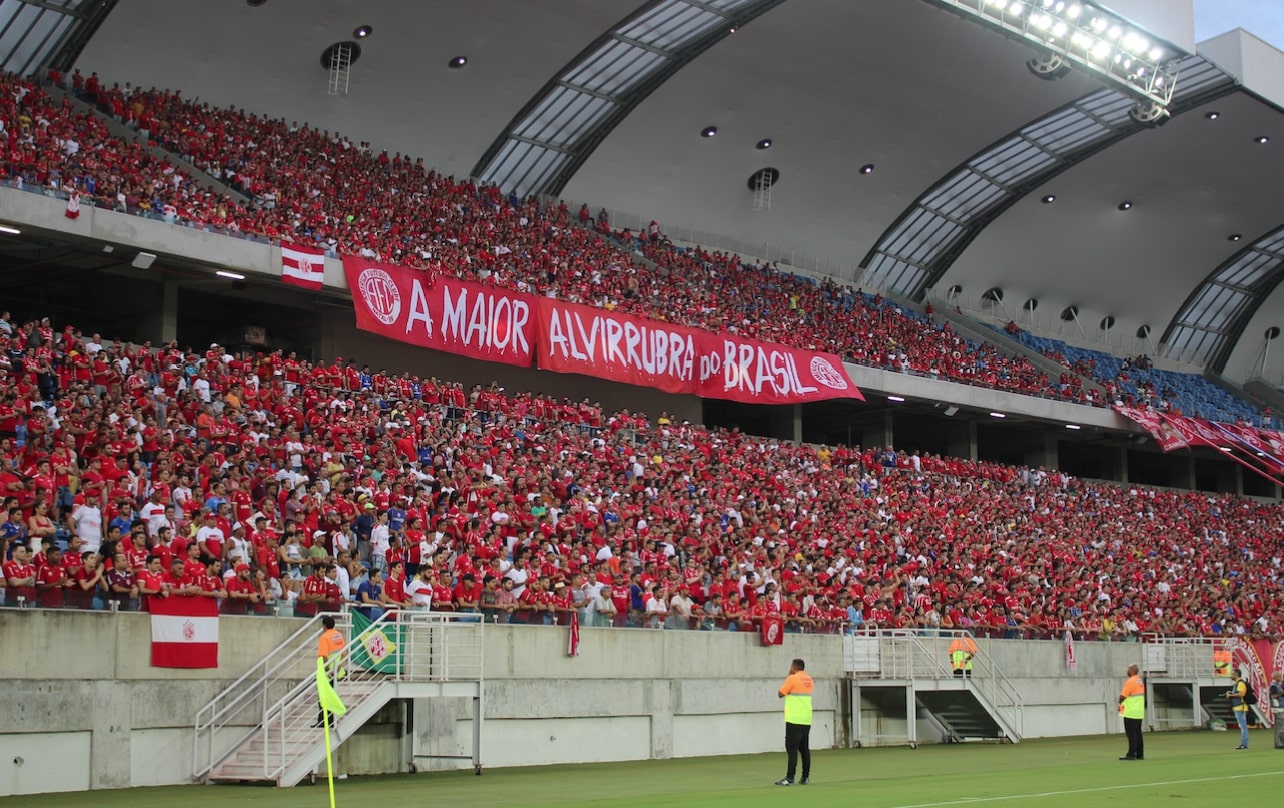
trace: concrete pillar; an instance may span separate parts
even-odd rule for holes
[[[116,789],[130,787],[132,776],[131,744],[132,724],[131,686],[115,681],[97,680],[91,685],[94,695],[91,707],[88,711],[91,728],[90,754],[91,764],[90,789]]]
[[[969,421],[960,424],[951,431],[947,451],[950,456],[973,460],[977,460],[978,452],[977,431],[975,422]]]
[[[796,404],[792,406],[792,441],[796,444],[802,443],[803,438],[803,427],[802,404]]]
[[[177,339],[178,309],[178,285],[176,281],[167,280],[162,283],[161,301],[160,332],[159,338],[162,343]]]
[[[1125,484],[1129,483],[1128,449],[1126,446],[1119,449],[1117,461],[1118,473],[1118,478],[1121,483]]]
[[[679,697],[670,679],[647,682],[646,698],[648,710],[651,718],[650,730],[651,738],[651,759],[668,759],[673,757],[673,732],[674,700]]]
[[[869,447],[884,448],[890,445],[894,445],[893,423],[892,414],[889,410],[882,414],[881,419],[875,422],[862,425],[860,442],[863,447]]]
[[[1032,468],[1044,467],[1050,469],[1056,468],[1058,464],[1058,448],[1057,441],[1054,435],[1050,433],[1029,433],[1025,440],[1024,464]]]

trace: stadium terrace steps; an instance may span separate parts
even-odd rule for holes
[[[979,342],[989,341],[1007,353],[1025,357],[1036,367],[1053,377],[1072,372],[1068,367],[1048,357],[1021,341],[1014,339],[1002,329],[954,311],[951,307],[942,303],[935,308],[935,315],[948,322],[959,332],[965,336]],[[1094,391],[1097,401],[1102,402],[1107,401],[1105,388],[1094,378],[1081,376],[1083,388]]]
[[[140,134],[93,105],[82,100],[62,87],[47,80],[42,80],[39,85],[51,96],[60,100],[66,98],[74,108],[80,112],[94,116],[104,124],[112,135],[127,143],[143,140]],[[254,204],[252,199],[213,177],[175,153],[149,142],[144,146],[151,155],[162,160],[169,160],[172,164],[186,172],[194,181],[212,191],[221,195],[225,194],[247,206]]]

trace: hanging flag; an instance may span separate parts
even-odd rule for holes
[[[398,647],[404,645],[405,635],[405,627],[395,622],[387,623],[374,630],[367,630],[372,622],[359,608],[351,611],[354,637],[359,637],[358,644],[352,651],[352,663],[357,669],[369,670],[387,674],[399,672],[404,664],[402,657],[397,653]]]
[[[1077,663],[1074,640],[1071,631],[1067,629],[1064,636],[1065,648],[1065,659],[1066,669],[1074,672],[1077,668]]]
[[[283,243],[281,247],[282,261],[282,280],[287,283],[318,291],[323,287],[324,277],[324,251],[318,248],[301,246]]]
[[[567,655],[573,657],[578,655],[578,651],[580,640],[580,626],[577,611],[573,610],[570,612],[569,633]]]
[[[325,670],[325,661],[322,657],[318,657],[316,678],[318,693],[318,700],[325,711],[336,716],[343,716],[346,712],[346,707],[331,684]]]
[[[778,615],[770,614],[762,617],[760,623],[760,633],[762,645],[766,646],[783,644],[783,619]]]
[[[155,667],[180,668],[218,668],[218,601],[213,597],[173,597],[152,597],[148,599],[151,616],[151,664]]]
[[[68,198],[65,213],[65,217],[73,220],[79,217],[80,213],[80,193],[77,191],[73,191]]]

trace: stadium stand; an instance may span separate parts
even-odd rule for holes
[[[1266,428],[1279,428],[1269,408],[1258,409],[1200,375],[1160,369],[1145,355],[1121,358],[1102,351],[1074,346],[1058,339],[1036,335],[1010,324],[1005,331],[1026,346],[1066,366],[1075,372],[1096,379],[1105,386],[1113,401],[1132,406],[1150,407],[1159,411],[1230,423],[1247,423]]]
[[[625,411],[607,415],[593,405],[379,372],[340,358],[315,366],[291,356],[115,344],[45,320],[11,323],[6,312],[0,327],[5,385],[0,405],[0,488],[4,489],[5,604],[130,609],[163,590],[218,596],[231,613],[303,614],[354,599],[372,610],[408,606],[413,588],[437,610],[481,610],[491,619],[560,624],[575,610],[590,625],[752,630],[757,619],[779,610],[789,631],[857,631],[872,627],[964,628],[996,637],[1045,637],[1072,628],[1086,639],[1136,639],[1143,633],[1276,635],[1281,562],[1275,538],[1284,527],[1284,508],[1243,498],[1091,483],[1056,472],[877,448],[797,446]],[[370,569],[393,573],[389,583],[370,589]]]
[[[357,254],[438,273],[452,272],[492,283],[713,330],[727,330],[764,340],[831,351],[852,362],[1030,395],[1087,402],[1076,386],[1055,385],[1027,360],[953,334],[948,324],[874,295],[781,272],[779,268],[745,263],[738,256],[673,246],[656,227],[647,234],[614,233],[590,220],[587,207],[578,213],[580,228],[564,204],[505,198],[497,189],[439,176],[408,155],[375,153],[368,142],[354,143],[341,135],[184,99],[178,92],[106,85],[74,75],[75,93],[178,156],[255,199],[252,209],[223,197],[216,208],[178,206],[178,219],[266,238],[321,245],[331,253]],[[415,223],[433,221],[431,230]]]

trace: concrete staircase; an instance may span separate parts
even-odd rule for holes
[[[319,724],[315,647],[320,628],[319,616],[290,637],[197,713],[192,776],[196,782],[269,782],[281,787],[296,785],[316,772],[325,762],[325,733]],[[483,624],[470,615],[389,612],[373,622],[354,623],[349,613],[335,614],[336,626],[345,636],[346,645],[329,668],[345,672],[333,685],[347,711],[333,720],[330,741],[333,749],[355,734],[386,705],[396,699],[469,698],[473,701],[473,754],[452,758],[469,759],[480,773],[481,764]]]
[[[1019,693],[981,646],[972,657],[973,670],[968,678],[955,677],[948,663],[950,642],[969,633],[956,630],[920,634],[911,630],[885,630],[844,638],[844,668],[848,673],[853,710],[875,709],[881,715],[886,715],[890,723],[904,726],[903,737],[890,738],[880,733],[875,743],[902,742],[917,746],[917,724],[921,717],[942,731],[943,739],[957,742],[979,740],[1019,742],[1023,733],[1023,702]],[[859,728],[864,715],[851,715],[856,744],[864,744]],[[862,691],[876,691],[874,698],[862,699]]]

